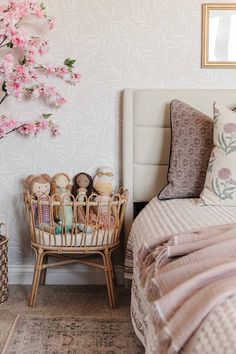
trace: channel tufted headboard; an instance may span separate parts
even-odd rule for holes
[[[166,183],[168,168],[171,137],[169,110],[171,100],[176,99],[181,100],[208,115],[212,117],[213,106],[213,102],[217,101],[230,108],[236,107],[236,89],[227,90],[225,89],[125,89],[123,100],[123,185],[129,189],[129,200],[125,222],[125,232],[127,238],[133,221],[134,213],[134,204],[142,202],[148,202],[159,193]]]

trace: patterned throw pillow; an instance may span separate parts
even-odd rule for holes
[[[205,205],[213,205],[236,206],[236,113],[216,103],[214,105],[214,146],[211,154],[204,188],[201,194],[201,202]]]
[[[211,118],[188,105],[178,100],[172,100],[170,109],[171,129],[172,138],[168,177],[168,183],[160,193],[158,197],[160,200],[182,198],[199,197],[204,185],[209,159],[213,145],[213,122]]]

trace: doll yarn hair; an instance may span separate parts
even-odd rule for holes
[[[61,172],[63,173],[58,173],[55,175],[53,177],[51,181],[51,193],[53,196],[53,200],[55,201],[59,201],[60,203],[61,199],[60,196],[58,192],[58,188],[56,184],[56,181],[58,177],[62,175],[66,177],[68,181],[68,186],[67,184],[66,188],[70,194],[71,192],[70,178],[68,174]],[[60,210],[60,206],[55,206],[54,209],[53,213],[55,218],[58,219],[59,217]]]
[[[59,173],[55,175],[54,175],[51,181],[51,186],[52,194],[57,194],[58,192],[58,188],[56,184],[56,179],[60,176],[62,175],[67,178],[68,182],[68,186],[67,184],[66,188],[70,193],[71,191],[70,178],[68,174],[61,172],[63,173]]]
[[[42,174],[37,176],[33,175],[28,176],[25,181],[25,185],[26,189],[27,189],[31,192],[32,192],[32,188],[34,183],[36,182],[41,183],[51,183],[51,177],[47,174]]]
[[[88,178],[89,182],[89,186],[87,188],[87,192],[86,194],[88,198],[92,193],[93,191],[93,181],[92,177],[88,174],[84,172],[80,172],[82,173],[78,173],[73,179],[72,194],[76,199],[77,195],[77,191],[79,187],[77,183],[77,180],[79,176],[84,175]]]
[[[113,171],[111,167],[100,167],[98,171],[95,177],[94,176],[93,185],[93,186],[96,191],[96,185],[98,182],[103,183],[111,183],[114,190],[115,184],[113,175]]]

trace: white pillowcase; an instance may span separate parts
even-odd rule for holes
[[[201,200],[204,205],[213,205],[236,206],[236,112],[234,112],[217,103],[214,103],[214,136],[213,140],[214,146],[210,157],[204,188],[200,196]]]

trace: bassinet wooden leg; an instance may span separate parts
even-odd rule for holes
[[[112,276],[113,282],[116,287],[117,283],[117,279],[113,264],[112,259],[112,252],[110,252],[110,256],[109,254],[110,258],[110,260],[112,267]]]
[[[46,282],[47,268],[46,268],[42,270],[41,273],[40,281],[40,285],[44,286]],[[47,264],[48,260],[48,255],[45,255],[43,259],[43,264]]]
[[[29,305],[30,307],[34,307],[35,305],[36,298],[39,284],[42,267],[43,257],[43,251],[42,249],[38,249],[36,252],[36,261],[35,266],[33,279],[31,293],[29,301]]]
[[[104,264],[106,281],[108,294],[109,300],[109,302],[111,309],[114,309],[116,306],[115,294],[113,280],[113,268],[110,255],[108,250],[106,249],[104,253]]]

